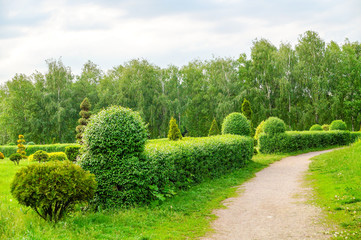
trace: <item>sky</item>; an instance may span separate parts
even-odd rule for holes
[[[278,47],[281,42],[295,45],[300,35],[309,30],[316,31],[325,42],[335,41],[341,45],[347,37],[351,42],[361,41],[361,0],[355,0],[237,0],[70,0],[0,0],[0,84],[12,79],[18,73],[29,75],[38,71],[43,73],[47,71],[46,59],[61,59],[65,66],[69,66],[74,74],[80,74],[83,64],[90,60],[106,71],[133,59],[145,59],[161,68],[172,64],[180,67],[196,59],[204,60],[216,57],[226,57],[237,58],[242,53],[249,55],[253,40],[265,38]]]

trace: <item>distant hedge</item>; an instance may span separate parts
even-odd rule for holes
[[[289,152],[314,148],[342,145],[346,145],[352,142],[359,136],[361,136],[361,134],[357,133],[351,133],[347,131],[298,131],[290,131],[280,134],[276,135],[272,135],[262,134],[259,139],[259,151],[262,153]]]
[[[26,152],[27,156],[28,156],[34,153],[39,150],[45,151],[49,153],[54,152],[65,152],[65,148],[68,146],[74,146],[74,143],[70,143],[72,144],[58,144],[38,145],[27,145],[26,148]],[[9,156],[17,151],[17,146],[11,146],[7,145],[5,146],[0,146],[0,152],[4,153],[5,156]]]

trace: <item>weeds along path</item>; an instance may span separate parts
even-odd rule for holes
[[[247,182],[240,187],[241,194],[238,197],[225,200],[226,209],[217,210],[215,213],[219,218],[213,222],[212,226],[216,232],[208,234],[204,239],[215,239],[260,240],[273,239],[277,240],[294,239],[326,239],[330,237],[324,233],[328,230],[320,223],[321,217],[321,210],[314,206],[307,203],[307,197],[310,191],[303,183],[304,177],[308,168],[310,161],[309,159],[317,155],[328,152],[333,150],[324,150],[326,151],[313,152],[291,157],[285,158],[278,162],[274,163],[269,167],[257,173],[255,178]]]

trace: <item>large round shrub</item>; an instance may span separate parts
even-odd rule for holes
[[[322,126],[318,124],[314,124],[314,126],[313,124],[309,130],[312,131],[323,131],[323,130]]]
[[[264,133],[272,135],[277,134],[284,133],[286,129],[286,127],[284,121],[276,117],[270,117],[265,121],[264,126]]]
[[[50,162],[32,164],[24,168],[21,168],[16,174],[11,185],[11,194],[17,199],[20,204],[30,207],[42,218],[48,221],[56,222],[62,218],[66,213],[72,210],[75,204],[87,202],[93,198],[96,187],[95,177],[87,171],[85,171],[79,166],[67,161],[52,161]]]
[[[345,122],[341,120],[334,120],[331,124],[329,128],[329,130],[347,130],[347,127]]]
[[[250,123],[247,119],[242,113],[235,112],[230,114],[224,119],[222,126],[222,134],[231,134],[245,136],[250,136],[251,132],[251,128]]]
[[[118,206],[124,204],[131,204],[142,199],[142,194],[147,186],[142,186],[139,174],[142,174],[140,167],[141,162],[139,158],[144,149],[147,138],[146,126],[138,113],[126,108],[116,106],[112,106],[91,117],[85,130],[83,136],[83,145],[81,149],[81,156],[80,163],[83,168],[95,174],[98,187],[95,199],[95,203],[99,205],[110,206]]]

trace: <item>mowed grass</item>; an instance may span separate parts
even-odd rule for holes
[[[361,142],[359,141],[348,147],[314,157],[310,166],[311,175],[310,176],[311,184],[315,190],[316,195],[315,200],[318,205],[326,210],[329,222],[339,228],[333,234],[333,239],[361,239]]]
[[[95,212],[78,210],[59,223],[55,225],[46,222],[41,219],[30,209],[20,205],[10,194],[10,184],[14,175],[19,168],[28,165],[28,161],[22,161],[20,166],[16,166],[8,159],[0,160],[0,239],[101,239],[196,239],[211,231],[210,222],[216,218],[212,213],[214,209],[223,208],[222,201],[227,198],[238,195],[237,187],[247,180],[253,177],[256,173],[270,164],[287,156],[298,154],[302,152],[287,154],[257,155],[243,168],[217,179],[210,180],[180,192],[174,197],[159,204],[155,203],[149,206],[141,206],[128,209],[105,210],[99,209]]]

